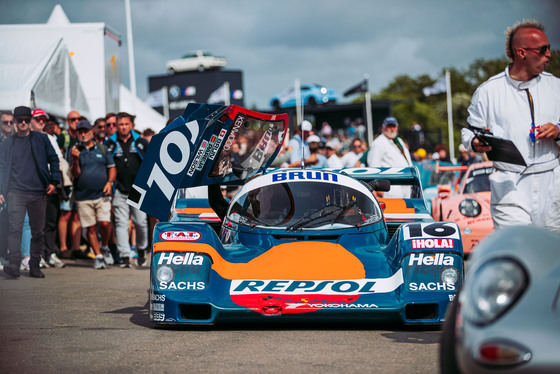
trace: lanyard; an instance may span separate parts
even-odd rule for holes
[[[534,108],[534,104],[532,96],[528,88],[527,89],[523,89],[526,91],[530,107],[532,123],[531,124],[530,138],[533,143],[535,142],[535,123]]]

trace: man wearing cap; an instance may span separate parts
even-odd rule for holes
[[[327,160],[325,156],[319,153],[320,144],[321,140],[318,135],[310,135],[307,139],[307,144],[308,142],[310,153],[310,157],[316,158],[317,162],[309,166],[315,168],[324,168],[329,167]]]
[[[59,238],[61,254],[63,258],[88,258],[80,249],[81,233],[81,226],[75,204],[72,202],[73,186],[68,187],[67,199],[62,200],[60,206],[60,215],[58,224]],[[80,120],[81,116],[79,112],[73,110],[68,113],[66,119],[67,130],[64,130],[59,136],[59,145],[62,151],[64,157],[69,163],[71,156],[71,150],[78,141],[76,128],[77,124]],[[68,247],[67,239],[69,228],[71,232],[71,251]]]
[[[20,105],[14,111],[17,133],[0,144],[0,204],[7,203],[8,209],[9,232],[8,237],[8,264],[4,266],[4,271],[9,277],[16,278],[20,276],[22,229],[25,215],[28,211],[32,237],[30,249],[29,276],[36,278],[43,278],[44,274],[40,271],[40,262],[44,241],[45,213],[48,194],[54,193],[60,180],[60,175],[58,158],[46,134],[30,131],[30,124],[32,116],[31,109]]]
[[[411,156],[407,147],[398,135],[398,122],[395,117],[389,116],[383,121],[382,128],[382,134],[377,137],[371,144],[367,162],[369,167],[408,167],[412,166]],[[404,197],[399,194],[405,193],[404,189],[394,186],[385,197]]]
[[[369,167],[409,167],[412,165],[410,153],[403,141],[398,135],[398,120],[394,117],[386,117],[382,125],[382,134],[375,139],[371,144],[367,162]]]
[[[93,128],[87,120],[81,120],[76,127],[78,142],[71,150],[72,162],[71,171],[74,178],[74,198],[77,205],[81,226],[87,229],[87,237],[95,254],[94,269],[102,269],[114,262],[108,247],[108,243],[111,226],[111,196],[113,183],[116,178],[116,171],[113,159],[104,146],[94,141]],[[102,242],[101,247],[97,237],[97,226],[98,224]]]
[[[337,154],[337,145],[334,141],[330,141],[326,143],[327,159],[328,166],[334,168],[341,168],[344,166],[343,165],[340,159]]]
[[[46,215],[45,221],[44,242],[44,248],[43,255],[48,264],[53,267],[62,268],[66,265],[58,258],[57,254],[59,251],[56,244],[56,237],[58,233],[57,227],[60,208],[60,201],[58,193],[54,193],[47,196]],[[33,131],[46,133],[51,144],[56,153],[59,160],[59,167],[61,171],[61,180],[64,180],[64,171],[68,172],[68,165],[66,162],[66,168],[63,168],[64,159],[58,145],[56,136],[53,135],[53,124],[50,120],[50,116],[43,109],[37,108],[32,111],[31,130]],[[62,188],[61,183],[56,188]]]

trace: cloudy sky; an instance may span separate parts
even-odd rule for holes
[[[375,93],[399,74],[414,76],[425,74],[437,78],[445,67],[465,68],[477,58],[496,58],[504,55],[504,30],[519,20],[534,18],[544,23],[552,46],[557,49],[560,44],[560,1],[552,0],[285,0],[278,1],[260,0],[131,0],[131,9],[137,89],[139,98],[146,98],[148,91],[148,76],[165,74],[165,63],[189,50],[204,49],[228,59],[228,68],[244,71],[245,105],[266,109],[271,96],[281,91],[298,79],[303,83],[318,83],[334,87],[341,93],[368,74],[370,79],[369,89]],[[0,0],[0,24],[45,23],[56,4],[61,4],[71,22],[104,22],[121,35],[124,42],[121,50],[123,83],[130,88],[124,0]]]

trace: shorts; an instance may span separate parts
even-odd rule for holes
[[[99,222],[111,222],[111,196],[104,196],[97,199],[91,200],[78,201],[76,202],[78,209],[79,216],[81,225],[84,228],[90,227],[95,225]]]

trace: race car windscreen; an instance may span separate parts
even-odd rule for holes
[[[235,199],[228,212],[229,219],[242,225],[278,228],[294,231],[304,229],[318,229],[325,230],[361,226],[378,222],[383,218],[379,206],[374,198],[352,188],[339,184],[304,182],[297,183],[279,183],[256,188]]]
[[[464,193],[474,193],[490,191],[490,186],[489,175],[493,173],[493,167],[474,169],[473,168],[472,172],[466,180],[465,184]]]
[[[258,169],[270,159],[275,151],[281,138],[280,134],[284,129],[284,121],[268,121],[254,118],[244,113],[239,113],[236,117],[232,127],[229,133],[225,138],[225,143],[209,174],[210,177],[223,177],[232,173],[242,180],[246,175]]]

